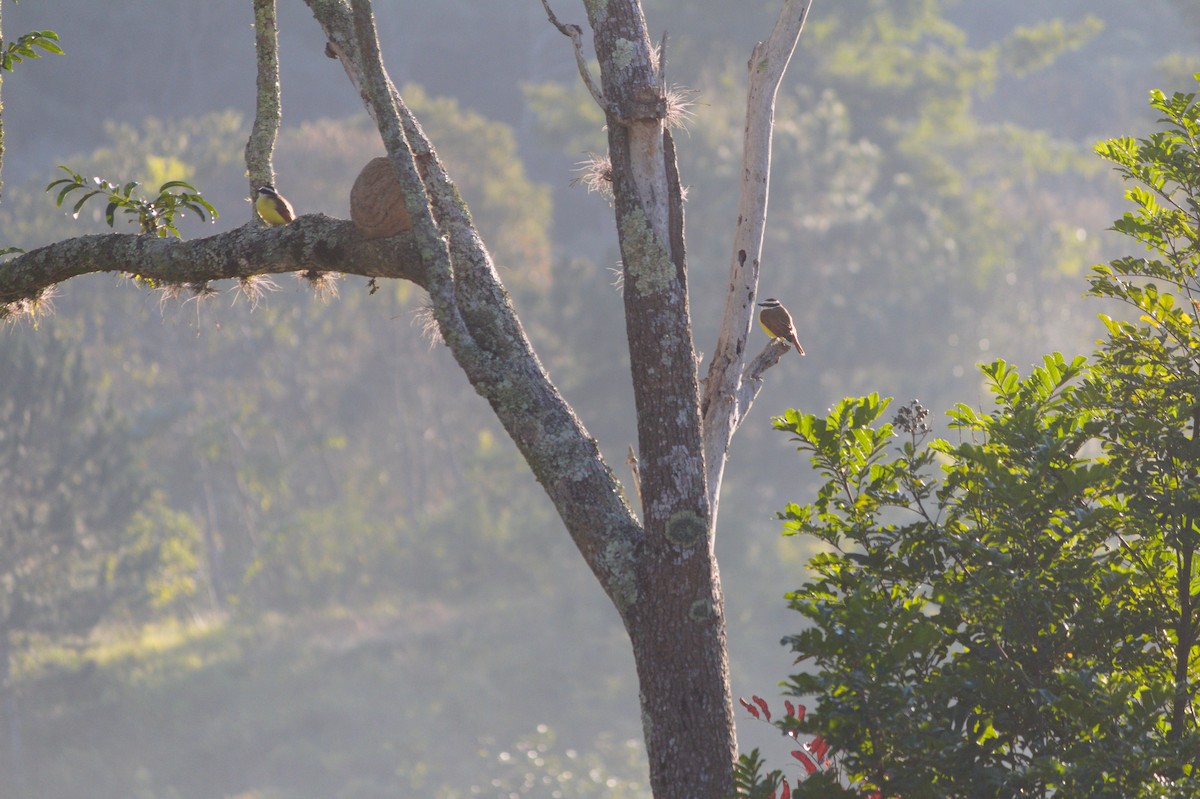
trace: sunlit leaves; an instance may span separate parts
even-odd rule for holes
[[[0,52],[0,69],[7,71],[12,71],[15,64],[20,63],[27,59],[38,59],[45,53],[62,55],[63,51],[58,44],[59,37],[53,30],[31,31],[21,36],[15,41],[7,43]]]
[[[163,183],[155,197],[148,199],[141,196],[138,183],[133,181],[117,184],[99,177],[87,178],[65,166],[59,165],[69,176],[51,182],[46,188],[46,192],[57,191],[55,199],[56,207],[62,207],[68,196],[76,192],[81,192],[71,208],[72,217],[77,218],[85,204],[95,196],[108,200],[104,213],[105,222],[111,227],[115,227],[115,218],[118,211],[135,218],[143,235],[154,235],[163,239],[170,235],[181,237],[176,225],[176,217],[189,210],[203,221],[211,221],[218,217],[217,211],[191,184],[181,180],[174,180]]]
[[[866,491],[859,491],[861,487],[877,493],[896,493],[896,477],[879,464],[887,446],[893,439],[891,425],[873,426],[891,402],[873,394],[865,397],[842,399],[825,418],[790,410],[785,415],[771,420],[775,429],[792,433],[800,451],[810,453],[813,467],[829,479],[814,507],[819,524],[813,526],[808,523],[809,512],[798,510],[788,518],[798,524],[793,529],[819,534],[828,529],[827,520],[839,514],[847,514],[859,521],[868,521],[875,511]]]
[[[1150,102],[1163,115],[1159,131],[1143,139],[1115,138],[1096,148],[1133,184],[1126,195],[1134,207],[1114,226],[1149,249],[1145,257],[1124,257],[1092,268],[1091,295],[1118,300],[1132,310],[1131,318],[1101,316],[1109,336],[1092,364],[1051,353],[1025,377],[1003,360],[980,367],[996,407],[955,406],[948,414],[953,436],[925,442],[920,434],[896,447],[888,439],[915,426],[910,415],[882,425],[877,398],[844,400],[824,418],[788,413],[775,426],[794,434],[824,480],[811,504],[792,503],[781,515],[790,532],[812,534],[829,546],[809,562],[809,579],[787,597],[808,625],[785,640],[805,669],[788,679],[790,692],[817,697],[803,728],[835,746],[849,781],[885,774],[893,795],[1195,796],[1198,741],[1196,700],[1200,533],[1200,299],[1200,120],[1195,95],[1153,93]]]
[[[844,400],[823,418],[793,413],[776,420],[776,428],[794,433],[825,480],[811,505],[790,504],[783,515],[788,526],[834,545],[810,559],[810,578],[787,598],[809,625],[785,640],[806,667],[787,680],[790,694],[816,696],[817,706],[800,727],[836,747],[846,780],[857,781],[888,774],[888,790],[907,796],[936,783],[945,795],[962,795],[985,783],[1004,794],[1031,786],[1068,786],[1082,779],[1077,764],[1064,765],[1060,749],[1080,746],[1109,723],[1122,698],[1086,675],[1103,674],[1114,656],[1129,664],[1144,660],[1144,640],[1117,610],[1141,588],[1111,546],[1119,517],[1104,502],[1113,477],[1108,463],[1081,455],[1093,432],[1092,413],[1076,401],[1088,369],[1085,360],[1054,353],[1024,377],[1002,360],[980,367],[997,406],[987,411],[961,404],[949,413],[954,439],[896,438],[925,416],[910,411],[889,425],[880,418],[886,403],[874,397]]]
[[[1114,229],[1132,237],[1163,257],[1156,261],[1127,258],[1110,263],[1111,275],[1096,273],[1093,278],[1093,292],[1128,300],[1125,291],[1132,283],[1114,281],[1111,276],[1169,278],[1191,298],[1199,287],[1196,282],[1200,258],[1200,202],[1197,177],[1200,173],[1200,110],[1195,93],[1175,93],[1169,97],[1155,89],[1150,96],[1150,105],[1162,114],[1161,129],[1142,139],[1124,137],[1107,140],[1096,145],[1097,154],[1114,164],[1117,172],[1132,184],[1125,194],[1134,208],[1114,223]]]

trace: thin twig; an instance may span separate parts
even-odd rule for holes
[[[546,11],[549,20],[557,29],[562,34],[569,37],[573,43],[578,69],[581,77],[590,94],[601,109],[607,111],[608,107],[602,91],[596,84],[593,79],[583,54],[582,36],[583,30],[579,25],[561,23],[552,10],[547,0],[542,0],[543,7]]]

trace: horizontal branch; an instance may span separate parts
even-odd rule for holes
[[[285,226],[266,228],[249,225],[209,237],[185,240],[130,234],[101,234],[65,239],[0,263],[0,309],[36,301],[46,289],[76,276],[98,272],[119,272],[174,285],[201,285],[210,281],[303,271],[332,272],[410,280],[424,287],[426,281],[421,259],[408,232],[389,239],[367,240],[350,222],[313,213]]]

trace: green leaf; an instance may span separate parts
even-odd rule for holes
[[[77,217],[86,201],[100,192],[94,190],[85,193],[75,204],[72,210],[72,215]]]

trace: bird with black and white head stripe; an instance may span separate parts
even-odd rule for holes
[[[270,226],[286,225],[295,219],[295,213],[290,203],[271,186],[263,186],[257,189],[255,201],[255,208],[260,217]]]
[[[806,354],[798,339],[791,316],[785,307],[776,298],[769,298],[758,305],[762,308],[759,315],[760,324],[769,337],[776,339],[781,339],[791,344],[802,357]]]

